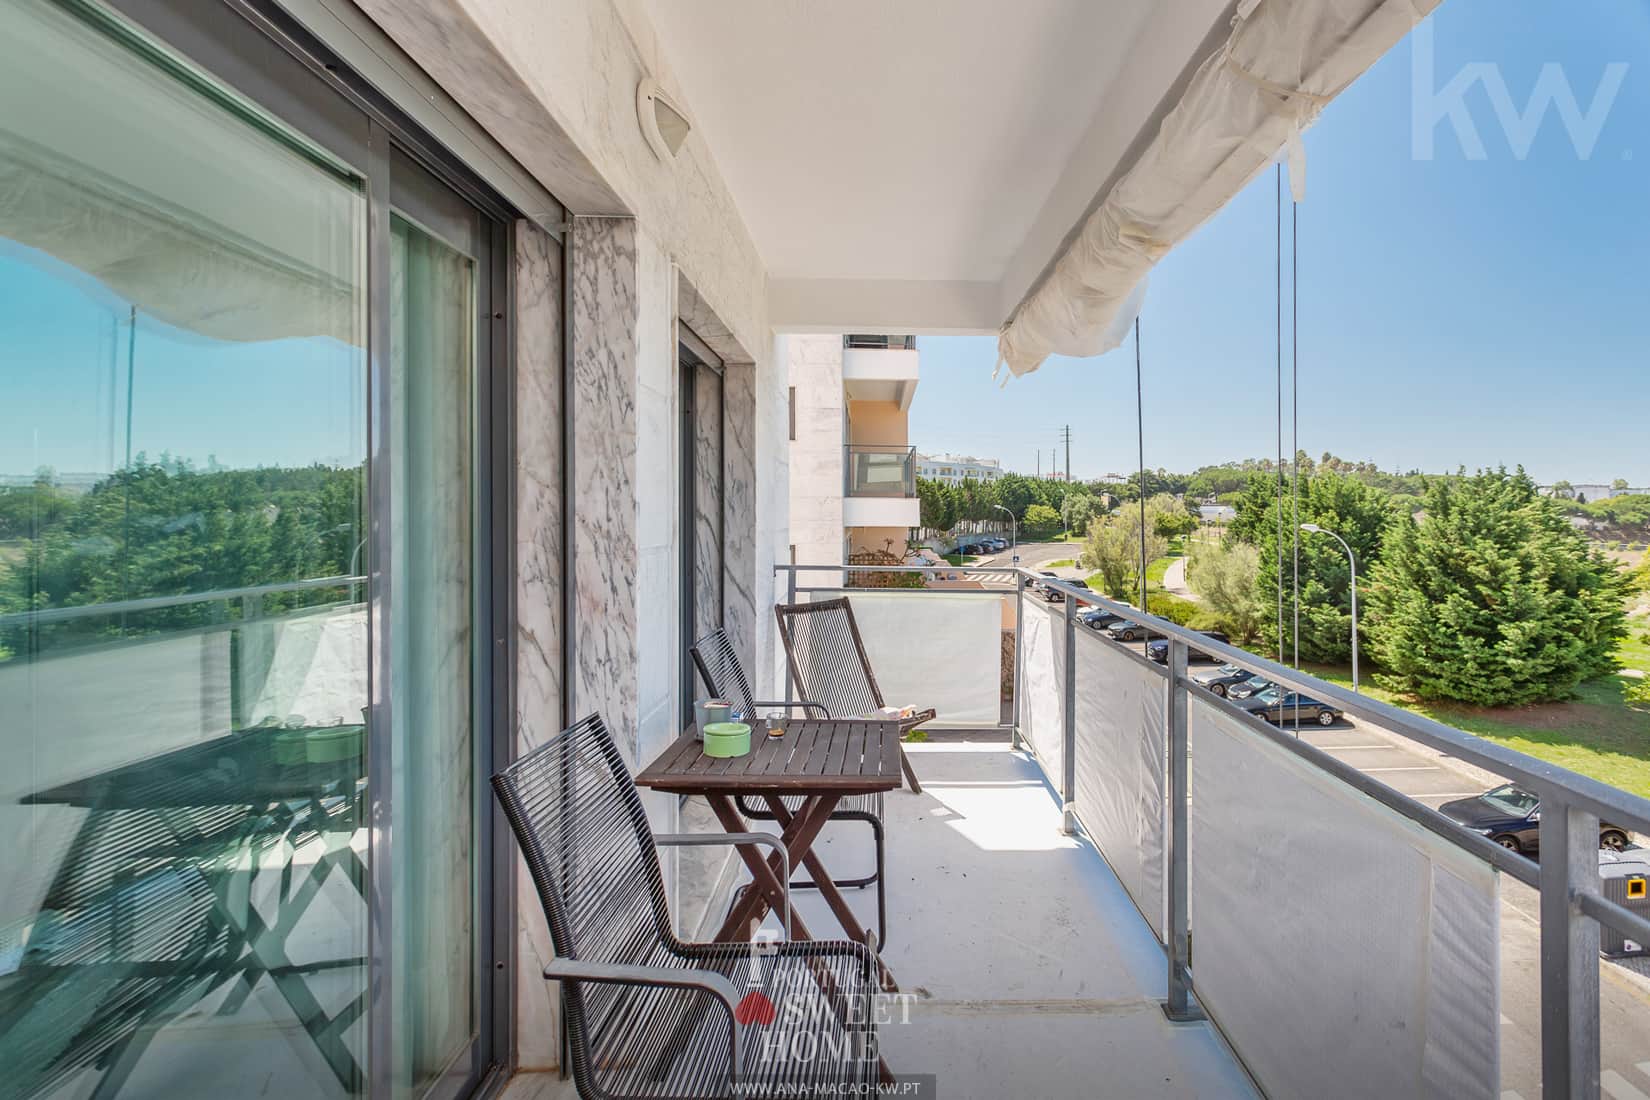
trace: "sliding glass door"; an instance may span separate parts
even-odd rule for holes
[[[223,4],[145,2],[142,28],[82,3],[0,0],[0,778],[0,1095],[21,1097],[300,1096],[446,1100],[471,1088],[494,1061],[489,775],[503,675],[491,658],[504,574],[493,529],[494,408],[502,370],[504,221],[405,151],[397,134]],[[190,44],[187,58],[167,44],[170,28]]]
[[[391,660],[392,796],[397,827],[392,907],[394,1097],[419,1098],[441,1083],[449,1094],[468,1080],[479,1015],[477,972],[480,893],[476,801],[478,785],[477,602],[478,539],[476,471],[485,464],[477,446],[478,364],[488,359],[489,312],[489,233],[486,219],[408,158],[392,157],[392,215],[390,220],[391,568],[396,625]]]

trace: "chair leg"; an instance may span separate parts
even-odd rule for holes
[[[905,778],[913,793],[922,793],[922,788],[915,774],[907,754],[901,749],[902,768]]]
[[[864,821],[872,827],[880,850],[882,824],[873,814],[851,811],[833,815],[831,821],[854,820]],[[832,880],[839,889],[851,888],[862,889],[879,881],[881,872],[879,853],[879,863],[872,874],[863,877]],[[818,884],[810,877],[805,879],[793,879],[791,885],[793,889],[818,889]]]
[[[887,943],[886,928],[886,920],[884,828],[882,822],[874,817],[869,818],[873,831],[875,852],[877,902],[878,910],[878,931],[877,950],[882,950]]]

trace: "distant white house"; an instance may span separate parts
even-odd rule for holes
[[[1198,505],[1200,517],[1203,522],[1222,524],[1229,522],[1236,517],[1236,508],[1226,505],[1205,505]]]
[[[925,455],[918,453],[916,457],[918,477],[956,485],[969,478],[979,482],[995,481],[1004,475],[1000,460],[953,454]]]

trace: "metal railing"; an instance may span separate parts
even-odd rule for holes
[[[845,495],[851,497],[911,498],[916,497],[915,448],[850,444],[845,446]]]
[[[897,335],[893,336],[850,334],[843,337],[843,349],[863,349],[916,350],[916,337],[912,335]]]
[[[1143,624],[1168,641],[1167,661],[1161,665],[1119,645],[1111,648],[1161,678],[1167,759],[1162,812],[1165,832],[1164,943],[1167,965],[1166,1015],[1175,1020],[1202,1019],[1190,954],[1190,788],[1189,717],[1193,703],[1241,717],[1244,727],[1303,763],[1371,799],[1428,832],[1539,892],[1541,1069],[1544,1097],[1598,1097],[1600,1085],[1600,925],[1650,946],[1650,920],[1604,897],[1597,855],[1600,819],[1644,833],[1650,831],[1650,800],[1490,742],[1434,720],[1354,692],[1080,588],[1018,568],[986,567],[888,566],[887,570],[943,575],[960,573],[982,578],[997,595],[1011,594],[1016,602],[1012,722],[1015,746],[1033,747],[1023,737],[1028,585],[1062,593],[1063,671],[1059,712],[1063,736],[1057,775],[1044,771],[1061,800],[1068,832],[1083,827],[1077,815],[1077,618],[1079,601]],[[1283,730],[1196,686],[1188,674],[1188,655],[1194,649],[1242,667],[1426,747],[1509,779],[1540,797],[1539,844],[1543,857],[1537,865]],[[837,566],[779,565],[790,601],[807,592],[841,591],[838,587],[798,585],[798,574],[842,573]]]
[[[0,615],[0,627],[33,627],[83,619],[142,613],[200,604],[242,602],[244,608],[255,613],[264,597],[278,594],[330,588],[351,588],[351,603],[355,602],[353,589],[369,580],[366,576],[340,575],[334,576],[177,595],[150,597],[85,605],[51,608]]]

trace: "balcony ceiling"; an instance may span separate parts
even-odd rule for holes
[[[643,0],[670,66],[770,272],[770,317],[777,329],[995,331],[1132,151],[1138,135],[1155,125],[1167,95],[1206,48],[1205,38],[1228,17],[1228,0],[926,0],[717,0],[713,3]]]

